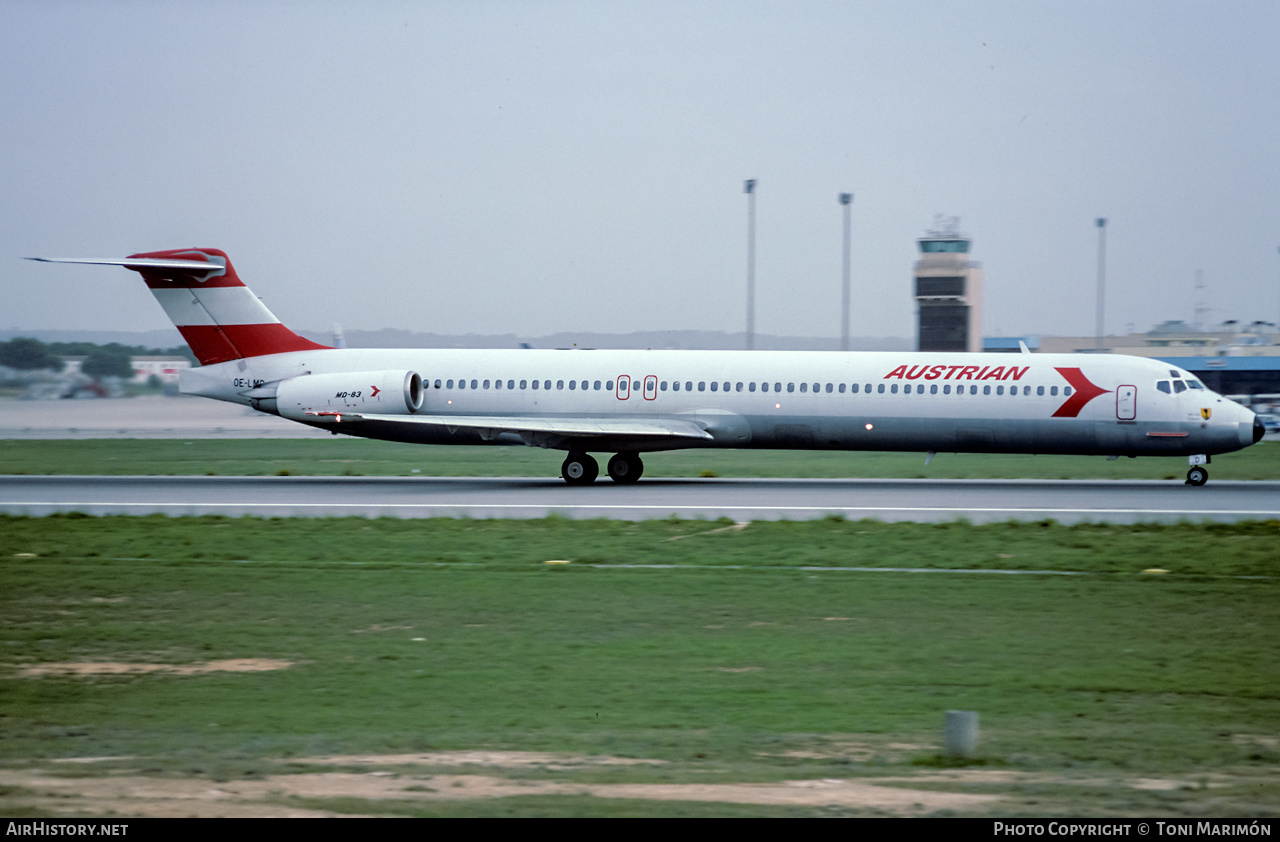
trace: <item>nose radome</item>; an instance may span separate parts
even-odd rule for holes
[[[1265,433],[1265,428],[1261,420],[1255,415],[1252,431],[1253,435],[1252,438],[1254,443],[1259,442],[1263,437]]]

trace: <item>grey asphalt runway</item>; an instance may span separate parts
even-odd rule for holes
[[[843,479],[651,479],[627,487],[604,481],[589,487],[571,487],[556,479],[500,478],[121,477],[0,476],[0,513],[36,515],[73,511],[97,515],[136,514],[321,517],[344,516],[416,518],[434,517],[535,518],[550,516],[636,520],[667,518],[754,520],[805,520],[833,516],[887,521],[942,522],[963,518],[976,523],[1052,519],[1062,523],[1227,522],[1280,518],[1280,482],[1212,482],[1198,489],[1176,481],[1134,481]]]

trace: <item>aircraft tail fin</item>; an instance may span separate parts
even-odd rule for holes
[[[218,249],[202,248],[139,253],[123,259],[30,258],[46,262],[118,265],[138,272],[180,332],[203,366],[238,359],[294,351],[324,349],[328,347],[301,337],[282,324],[239,278],[225,253]]]

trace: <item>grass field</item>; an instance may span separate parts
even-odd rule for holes
[[[0,519],[0,810],[9,815],[331,815],[1068,815],[1275,816],[1280,813],[1280,579],[1274,578],[1280,523],[1199,526],[913,525],[830,520],[806,523],[644,522],[57,517]],[[981,714],[980,755],[964,762],[940,756],[942,713],[959,708]],[[1078,573],[891,572],[905,567]]]
[[[330,440],[163,440],[0,440],[0,474],[213,475],[307,475],[404,476],[416,473],[431,476],[558,476],[563,453],[523,447],[431,447],[337,437]],[[688,450],[644,455],[646,477],[724,476],[729,477],[848,477],[1182,479],[1187,471],[1186,459],[1177,457],[1107,460],[1101,457],[952,454],[941,453],[926,467],[923,454],[778,451]],[[1244,451],[1215,457],[1209,471],[1213,479],[1280,479],[1280,443],[1262,442]]]

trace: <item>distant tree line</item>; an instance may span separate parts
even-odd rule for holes
[[[102,345],[86,342],[59,342],[45,343],[29,337],[19,337],[7,342],[0,342],[0,365],[23,371],[47,369],[59,371],[63,368],[62,358],[69,356],[85,356],[80,371],[93,378],[113,376],[128,378],[133,377],[132,356],[172,356],[186,358],[194,364],[195,360],[189,349],[183,346],[166,349],[152,349],[141,346],[129,346],[113,343]]]

